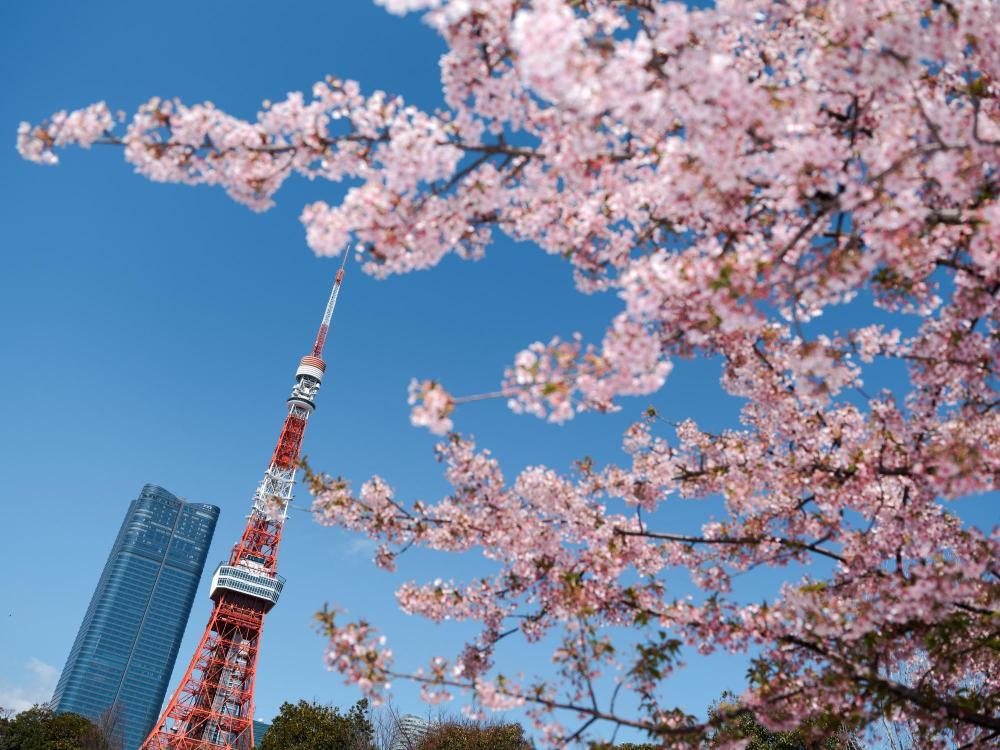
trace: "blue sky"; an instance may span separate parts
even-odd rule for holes
[[[115,147],[65,153],[56,169],[21,162],[13,147],[17,123],[104,99],[112,109],[132,110],[151,95],[209,101],[239,116],[253,117],[264,99],[276,100],[329,74],[359,80],[366,91],[383,88],[427,109],[441,105],[437,60],[444,44],[417,16],[393,17],[366,1],[283,4],[228,0],[209,3],[3,3],[0,7],[0,72],[6,88],[0,108],[0,224],[3,264],[0,279],[0,453],[3,463],[7,570],[0,583],[0,705],[48,699],[128,503],[146,481],[223,509],[208,565],[222,559],[236,539],[279,430],[297,359],[308,350],[337,264],[309,252],[297,217],[308,200],[336,201],[344,186],[290,180],[269,213],[254,214],[213,189],[154,184],[134,176]],[[448,259],[435,270],[377,282],[350,266],[328,349],[329,373],[304,447],[314,467],[361,481],[378,472],[405,498],[436,498],[447,488],[433,457],[434,437],[409,426],[406,388],[411,376],[441,378],[455,395],[494,390],[515,352],[532,341],[579,331],[594,341],[621,304],[614,296],[576,294],[568,265],[531,247],[503,240],[478,263]],[[407,554],[395,576],[374,569],[369,546],[351,535],[316,526],[304,512],[291,514],[279,565],[288,582],[281,603],[267,618],[257,689],[258,716],[268,720],[282,701],[306,697],[347,706],[360,696],[322,664],[323,642],[310,625],[313,613],[328,602],[379,624],[405,667],[456,649],[468,630],[418,622],[397,612],[392,590],[403,580],[459,576],[479,564],[433,554]],[[695,416],[710,428],[732,423],[739,403],[719,397],[717,364],[680,361],[661,394],[625,402],[619,415],[585,415],[562,428],[511,414],[496,400],[461,407],[457,424],[500,457],[507,475],[536,462],[562,469],[586,453],[601,461],[618,459],[621,431],[651,402],[669,417]],[[742,686],[742,661],[718,658],[665,686],[679,705],[697,714],[724,689]],[[203,580],[171,683],[175,685],[207,620],[210,604]],[[702,517],[703,508],[677,507],[675,529]],[[401,687],[396,696],[402,710],[420,710],[414,691]],[[969,517],[988,520],[990,508],[973,500]],[[529,652],[507,651],[512,665],[531,664]]]

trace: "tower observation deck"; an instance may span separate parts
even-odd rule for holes
[[[277,555],[283,527],[299,467],[301,442],[326,370],[323,351],[344,273],[347,252],[339,269],[311,352],[299,361],[285,419],[267,469],[254,494],[252,508],[242,536],[234,546],[228,559],[219,564],[213,576],[210,595],[215,604],[206,628],[182,680],[140,750],[250,750],[254,747],[253,726],[254,684],[264,617],[277,603],[285,581],[277,572]]]

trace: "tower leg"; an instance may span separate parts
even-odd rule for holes
[[[223,590],[218,597],[208,624],[193,658],[179,686],[152,732],[143,744],[140,750],[253,750],[253,688],[265,609],[261,601]]]

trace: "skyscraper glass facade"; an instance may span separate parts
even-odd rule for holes
[[[210,505],[184,502],[161,487],[147,484],[130,506],[96,588],[51,701],[56,711],[72,711],[95,719],[114,706],[118,712],[125,750],[136,750],[153,726],[159,714],[220,510]]]
[[[414,750],[419,745],[421,740],[428,732],[431,724],[425,719],[413,714],[406,714],[397,718],[390,744],[390,750]]]

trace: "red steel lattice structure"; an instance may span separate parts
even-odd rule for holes
[[[322,353],[344,272],[343,262],[335,280],[311,354],[302,358],[296,372],[296,383],[288,400],[288,413],[265,475],[255,493],[252,510],[241,539],[236,543],[228,560],[220,564],[212,578],[211,597],[215,604],[211,617],[183,679],[140,750],[251,750],[253,746],[254,683],[264,616],[276,604],[285,580],[277,574],[277,554],[284,522],[295,481],[303,435],[326,369]]]

